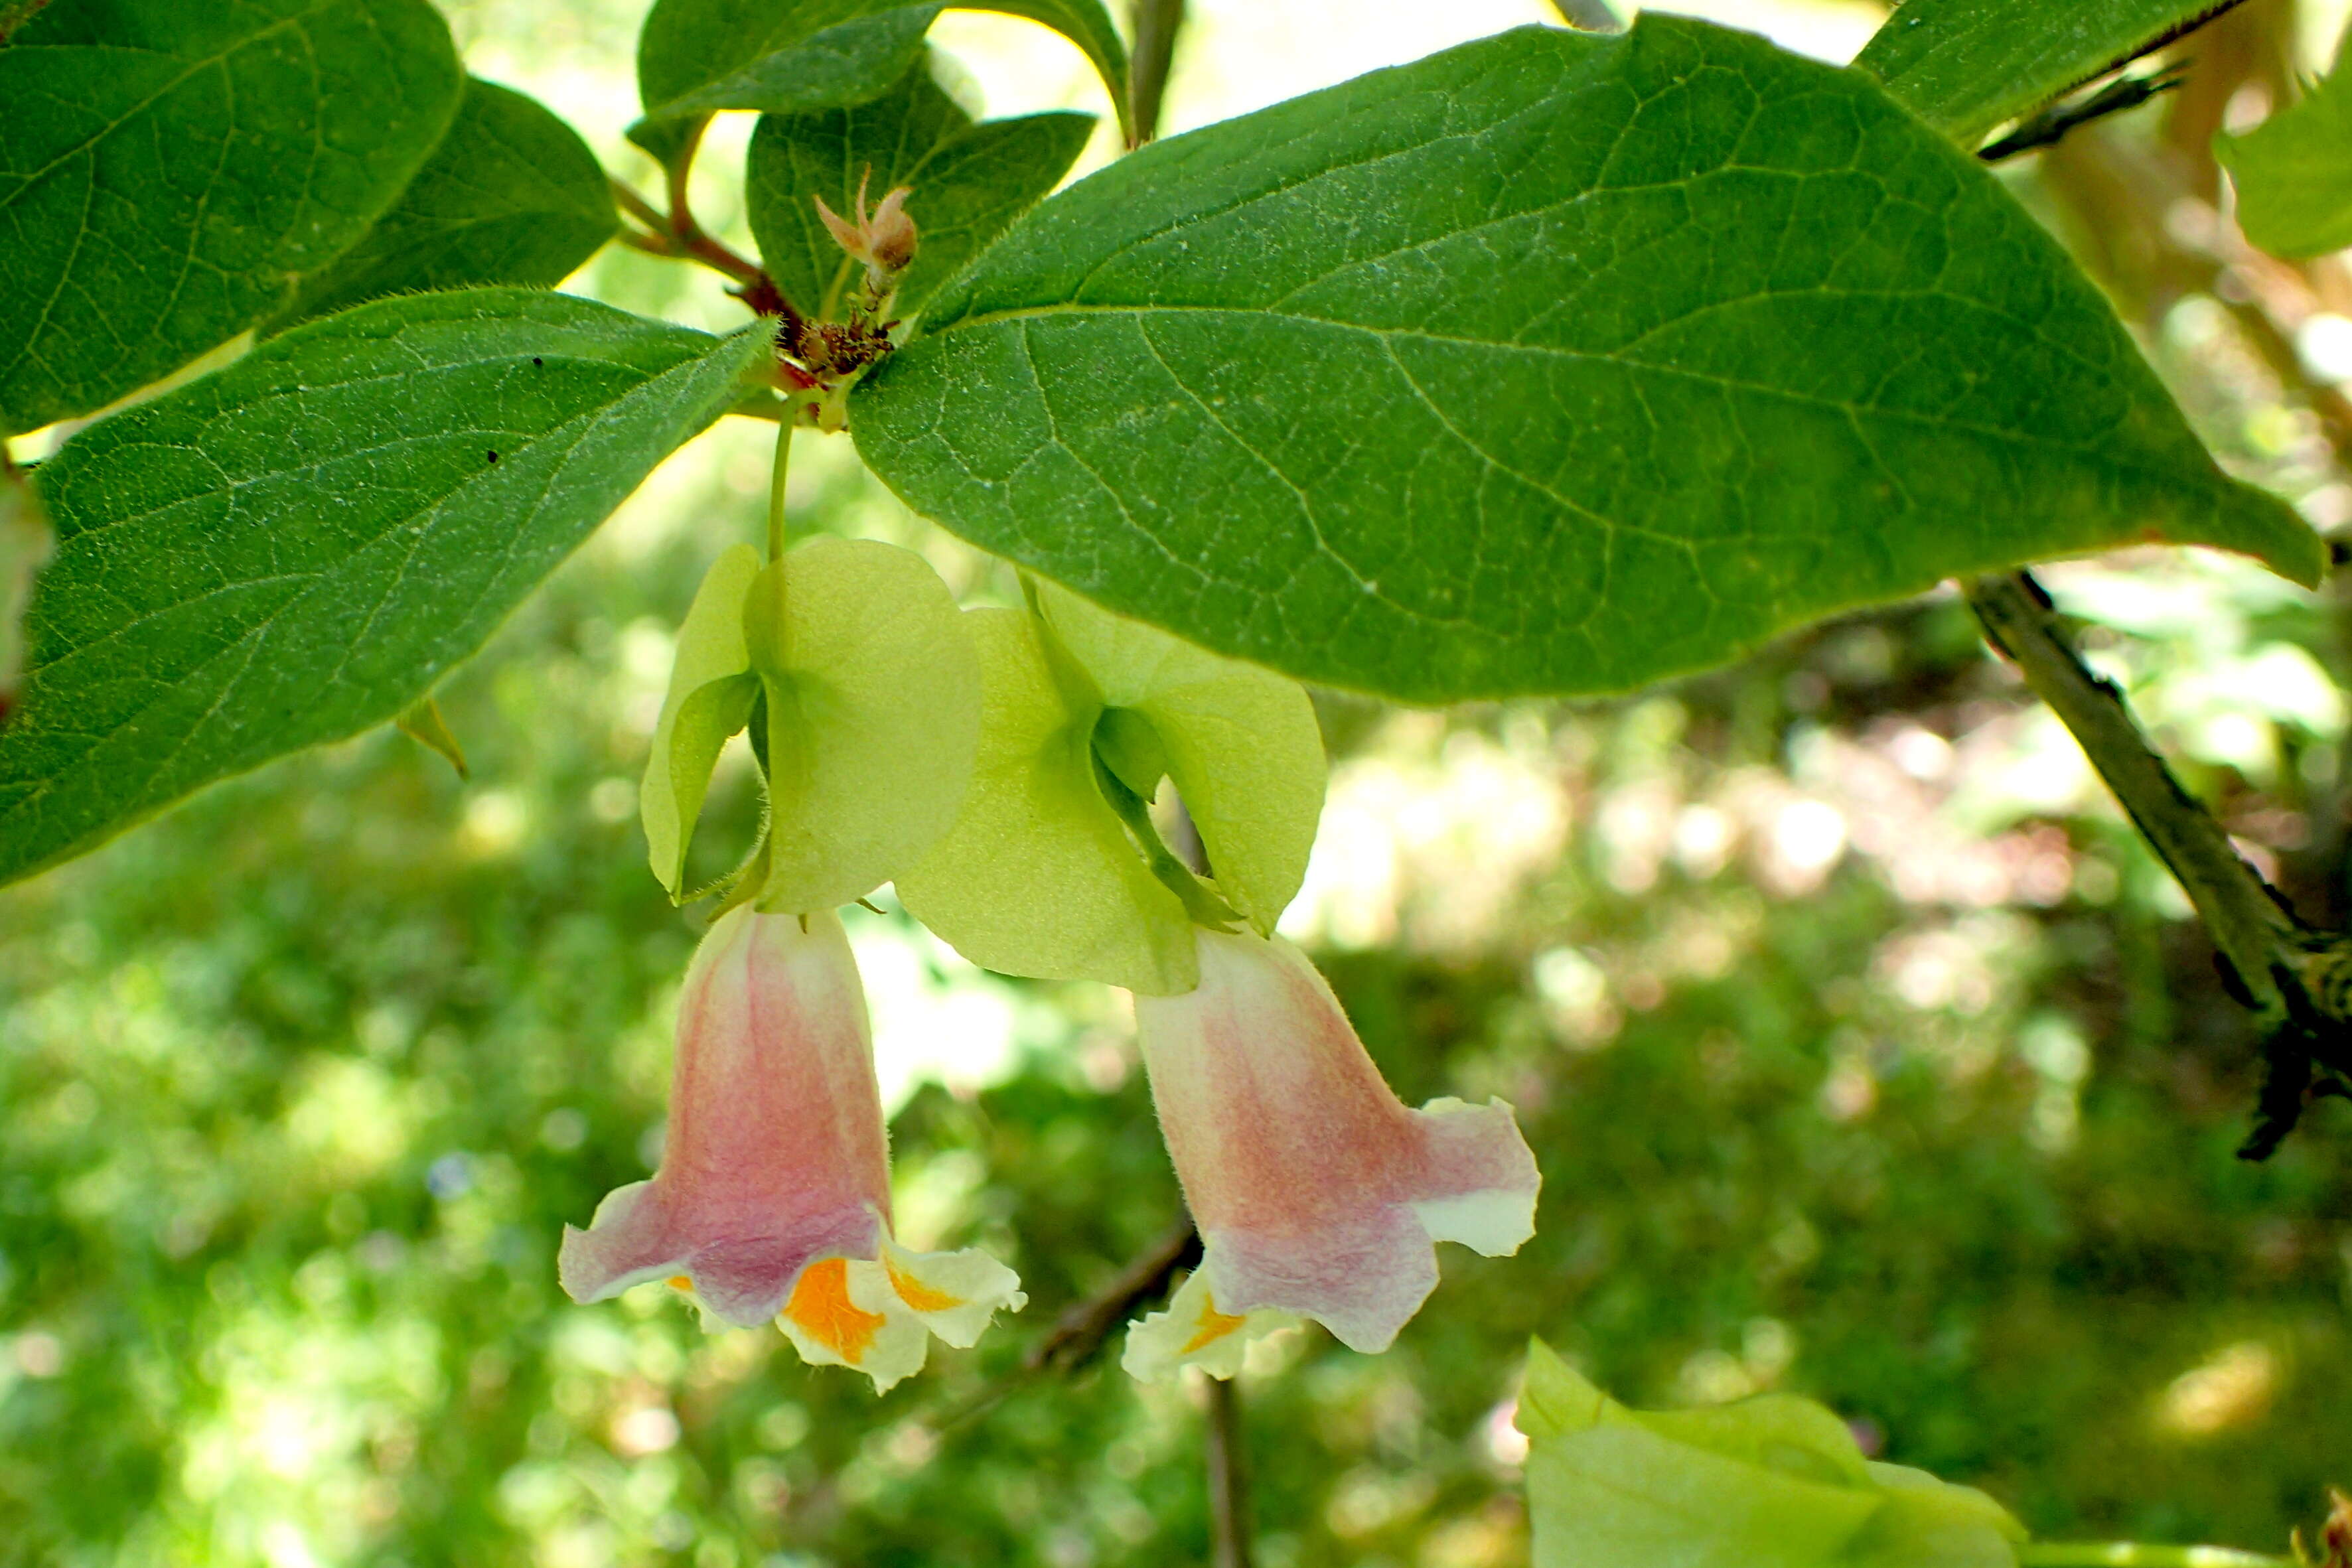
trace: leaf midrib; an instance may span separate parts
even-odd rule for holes
[[[2097,447],[2050,439],[2027,430],[1982,425],[1961,420],[1870,403],[1851,402],[1789,388],[1712,374],[1641,359],[1622,359],[1612,354],[1454,335],[1417,329],[1375,327],[1363,323],[1259,308],[1165,304],[1095,305],[1072,302],[999,310],[962,317],[916,341],[943,340],[969,328],[1080,315],[1126,316],[1180,315],[1230,316],[1359,332],[1383,340],[1407,339],[1496,352],[1559,358],[1689,381],[1726,390],[1769,396],[1849,415],[1861,414],[1982,436],[2013,444],[2080,454]],[[1896,299],[1917,298],[1915,293],[1810,288],[1787,291],[1791,296]],[[1719,308],[1774,297],[1759,293],[1703,308]],[[2111,465],[2126,471],[2155,473],[2140,465],[2115,460]],[[1664,323],[1643,335],[1649,336],[1673,323]]]

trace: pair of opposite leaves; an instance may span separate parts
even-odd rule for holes
[[[970,959],[990,969],[1043,978],[1095,978],[1146,994],[1181,994],[1198,983],[1190,879],[1169,874],[1113,801],[1150,802],[1164,777],[1176,784],[1214,868],[1215,898],[1265,935],[1301,883],[1322,800],[1325,759],[1311,705],[1297,684],[1108,613],[1051,584],[1034,583],[1025,608],[960,610],[938,574],[914,551],[877,542],[823,538],[763,566],[750,545],[730,547],[710,569],[685,620],[640,798],[652,868],[675,898],[682,896],[688,848],[719,754],[731,736],[758,722],[769,779],[766,841],[747,872],[762,911],[796,914],[840,905],[892,881],[905,907]]]

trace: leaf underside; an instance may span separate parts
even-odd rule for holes
[[[92,426],[37,474],[58,540],[30,611],[25,711],[0,737],[0,882],[81,852],[207,782],[393,718],[467,655],[659,459],[724,412],[768,347],[757,329],[720,340],[557,294],[494,289],[387,299],[293,329],[228,369]]]
[[[1846,608],[1910,595],[1949,575],[2152,538],[2249,550],[2299,581],[2316,580],[2319,543],[2291,509],[2221,475],[2095,290],[1982,168],[1855,76],[1781,53],[1758,37],[1654,14],[1617,38],[1522,28],[1147,148],[1036,208],[933,303],[921,335],[878,367],[853,398],[852,428],[866,461],[918,512],[1119,611],[1302,678],[1414,700],[1621,690],[1726,662],[1781,632]]]
[[[328,265],[394,201],[439,141],[457,110],[464,81],[444,22],[425,0],[81,0],[44,9],[0,53],[0,430],[23,431],[94,410],[163,376],[283,308],[299,276]]]

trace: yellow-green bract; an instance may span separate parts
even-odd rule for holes
[[[992,969],[1042,977],[1098,979],[1145,994],[1181,994],[1199,981],[1191,919],[1176,894],[1156,878],[1103,794],[1094,767],[1097,750],[1123,786],[1149,800],[1162,777],[1171,779],[1199,829],[1220,894],[1262,933],[1268,933],[1301,882],[1320,810],[1325,763],[1312,706],[1296,684],[1108,613],[1066,591],[1040,584],[1034,611],[969,612],[985,674],[985,719],[971,790],[953,829],[896,885],[908,908],[966,956]]]
[[[1536,1568],[1625,1568],[1672,1563],[1677,1568],[2015,1568],[2023,1526],[1987,1495],[1906,1467],[1866,1460],[1843,1421],[1817,1402],[1770,1394],[1727,1406],[1673,1412],[1636,1412],[1612,1401],[1539,1341],[1532,1342],[1516,1421],[1531,1440],[1527,1478]]]
[[[913,862],[955,820],[971,772],[981,715],[980,670],[968,628],[946,587],[918,554],[883,542],[819,538],[763,568],[749,545],[733,546],[715,562],[687,616],[640,799],[654,873],[677,896],[693,826],[720,747],[751,719],[755,701],[764,694],[770,812],[760,907],[793,914],[831,907],[860,897]]]
[[[2352,245],[2352,81],[2340,47],[2335,70],[2300,99],[2243,134],[2217,133],[2213,144],[2214,156],[2229,172],[2238,197],[2237,218],[2248,239],[2263,249],[2287,258],[2316,256]]]

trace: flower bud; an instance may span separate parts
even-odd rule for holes
[[[870,168],[862,176],[856,202],[854,224],[835,213],[819,194],[813,198],[821,220],[843,250],[867,267],[869,283],[877,294],[883,293],[913,259],[919,245],[919,228],[904,209],[904,202],[912,193],[909,187],[893,188],[869,214],[866,204]]]

